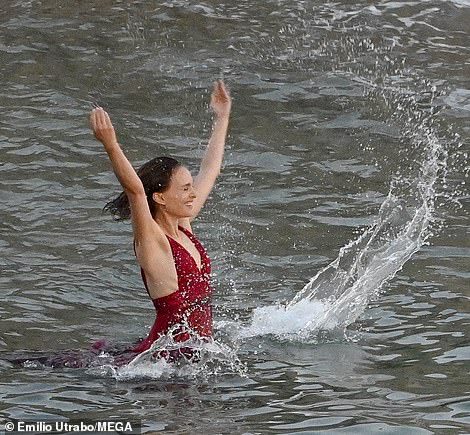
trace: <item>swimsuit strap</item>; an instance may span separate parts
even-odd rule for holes
[[[178,229],[184,233],[191,241],[195,246],[197,250],[198,250],[200,254],[206,254],[206,253],[200,242],[197,239],[192,232],[181,226],[178,226]]]

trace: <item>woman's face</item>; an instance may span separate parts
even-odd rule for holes
[[[193,184],[193,179],[191,174],[187,168],[180,166],[173,171],[168,189],[162,193],[165,203],[165,210],[169,213],[179,218],[191,217],[193,215],[194,203],[196,196]]]

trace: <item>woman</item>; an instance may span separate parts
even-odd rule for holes
[[[198,175],[193,179],[188,169],[174,159],[167,157],[156,158],[146,163],[136,172],[122,151],[109,116],[101,107],[91,111],[90,122],[95,136],[103,145],[111,161],[114,172],[125,191],[105,207],[119,219],[131,218],[134,238],[134,250],[140,266],[144,284],[156,310],[156,319],[148,337],[133,348],[133,352],[142,352],[148,349],[156,339],[169,333],[175,341],[182,342],[193,336],[205,338],[212,336],[212,317],[210,277],[210,261],[203,247],[192,233],[191,222],[199,213],[211,192],[221,168],[232,100],[222,81],[216,81],[211,97],[211,107],[215,115],[212,134],[203,158]]]

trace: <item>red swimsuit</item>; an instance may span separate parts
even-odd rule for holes
[[[201,258],[201,268],[198,267],[193,257],[183,246],[173,239],[167,236],[170,244],[176,268],[178,280],[178,290],[172,294],[152,300],[156,310],[156,319],[147,338],[140,342],[132,351],[137,352],[142,352],[150,348],[154,341],[171,330],[174,341],[181,342],[188,340],[191,336],[208,337],[212,336],[212,314],[210,277],[211,269],[210,260],[205,250],[192,233],[183,228],[178,228],[190,239],[197,249]],[[149,292],[144,271],[141,269],[142,278],[148,293]]]
[[[190,253],[176,241],[168,237],[175,263],[178,279],[178,290],[170,295],[152,300],[158,315],[147,338],[142,341],[136,346],[129,348],[128,344],[118,345],[112,345],[103,340],[96,342],[88,352],[74,350],[42,355],[14,355],[7,359],[16,365],[24,366],[25,362],[36,362],[51,367],[86,367],[95,365],[97,360],[103,364],[103,359],[96,360],[97,356],[105,352],[112,356],[115,365],[120,366],[128,363],[135,357],[135,353],[139,353],[149,349],[155,340],[171,331],[174,342],[183,342],[187,340],[192,336],[212,337],[212,315],[210,277],[211,268],[209,257],[199,241],[188,231],[183,228],[179,227],[180,231],[187,235],[199,252],[201,257],[201,270],[197,265]],[[180,349],[157,352],[156,356],[167,359],[170,363],[176,361],[182,356],[191,361],[197,361],[198,352],[184,346]],[[148,292],[145,274],[142,269],[143,280]]]

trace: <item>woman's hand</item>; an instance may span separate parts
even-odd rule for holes
[[[202,208],[207,200],[221,169],[224,152],[225,141],[229,123],[229,117],[231,109],[231,99],[229,93],[225,87],[223,81],[219,80],[214,83],[211,99],[211,107],[215,114],[211,136],[202,160],[199,172],[194,181],[194,185],[197,195],[193,203],[193,214],[192,219],[194,219]],[[186,227],[190,229],[189,220]]]
[[[211,97],[211,101],[210,105],[215,114],[217,118],[226,117],[230,116],[231,106],[231,100],[230,95],[224,84],[222,80],[217,80],[214,84],[212,93]]]
[[[93,132],[97,140],[101,142],[106,146],[111,146],[117,144],[117,139],[113,125],[107,112],[101,107],[96,107],[98,108],[93,109],[90,115],[90,125]]]

